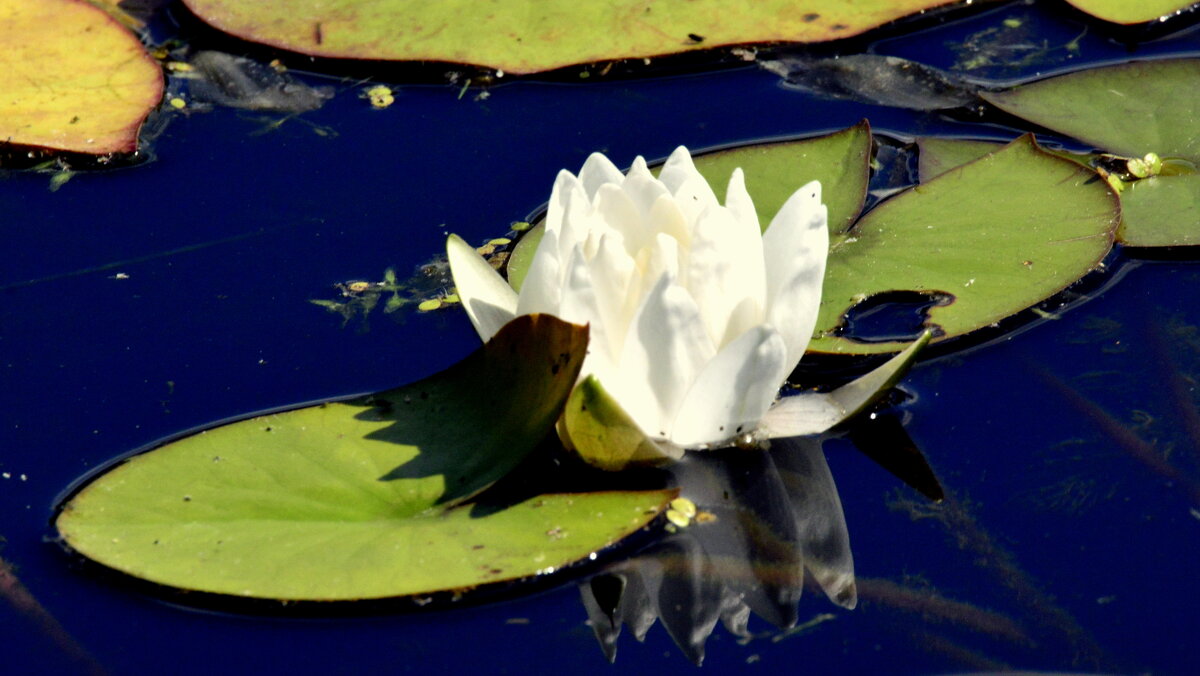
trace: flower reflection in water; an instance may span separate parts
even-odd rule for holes
[[[855,606],[857,598],[849,539],[839,498],[818,437],[774,439],[768,448],[735,448],[703,454],[690,454],[669,469],[682,493],[701,509],[695,520],[635,557],[619,562],[580,586],[592,629],[610,661],[615,659],[618,638],[625,624],[640,642],[658,618],[674,641],[693,662],[703,662],[705,642],[719,621],[734,635],[749,638],[748,623],[751,611],[782,629],[796,625],[805,569],[833,602],[848,609]]]

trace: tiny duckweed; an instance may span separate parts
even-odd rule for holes
[[[418,311],[425,312],[436,310],[442,306],[442,300],[436,298],[423,301],[418,305]]]
[[[394,103],[395,99],[393,90],[386,86],[382,85],[377,85],[369,89],[365,92],[365,96],[373,107],[379,109],[387,108]]]
[[[691,518],[674,509],[667,509],[666,516],[670,523],[680,528],[688,527]]]
[[[676,511],[689,519],[695,517],[697,513],[696,505],[690,500],[682,496],[671,501],[669,505],[671,509]]]
[[[185,100],[179,97],[173,97],[168,100],[169,105],[174,108],[178,110],[184,109],[187,105]]]

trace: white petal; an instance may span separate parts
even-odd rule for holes
[[[616,378],[605,382],[625,409],[650,437],[669,438],[671,423],[688,390],[703,367],[715,354],[715,348],[704,329],[695,302],[671,274],[664,274],[648,295],[635,315],[625,340]]]
[[[817,319],[828,251],[827,209],[821,202],[819,182],[813,181],[792,195],[780,210],[763,236],[764,259],[766,267],[767,290],[766,321],[779,329],[788,347],[788,369],[794,368],[807,348]]]
[[[698,176],[688,180],[673,194],[682,212],[689,223],[694,223],[699,214],[719,205],[716,197],[706,180],[702,177]]]
[[[566,170],[560,170],[556,177],[547,207],[545,231],[550,232],[556,232],[560,230],[565,211],[565,205],[571,192],[577,188],[583,190],[577,178],[570,172]]]
[[[764,305],[766,285],[761,237],[755,228],[747,230],[725,207],[714,207],[703,212],[697,219],[688,256],[685,285],[699,304],[710,336],[719,347],[739,336],[741,332],[731,334],[726,330],[736,307],[747,313]],[[761,317],[755,317],[753,324],[761,323]],[[740,316],[739,321],[745,322],[750,317]]]
[[[564,260],[559,257],[559,231],[547,228],[536,250],[523,283],[516,308],[516,313],[520,315],[538,313],[547,313],[557,315],[561,301]]]
[[[562,213],[558,235],[558,252],[560,261],[566,261],[576,246],[586,241],[588,234],[592,228],[595,218],[592,212],[592,206],[582,185],[577,181],[567,182],[562,189],[559,202]]]
[[[644,215],[649,213],[656,200],[662,196],[669,196],[670,194],[664,185],[649,175],[635,175],[631,173],[622,184],[622,190],[626,193],[637,208],[639,213]]]
[[[595,257],[589,261],[591,281],[594,289],[597,309],[607,337],[609,354],[614,360],[620,355],[626,333],[633,313],[627,309],[627,301],[634,270],[634,261],[626,252],[619,233],[611,232],[602,238]]]
[[[747,331],[756,326],[764,323],[764,314],[761,303],[752,297],[746,297],[735,306],[731,312],[726,326],[725,333],[717,342],[718,346],[725,346]]]
[[[515,316],[518,302],[517,294],[501,276],[468,244],[456,235],[450,235],[447,240],[447,256],[458,294],[471,322],[483,341],[487,341],[502,327]]]
[[[669,157],[660,173],[660,180],[675,198],[687,221],[692,224],[700,213],[718,204],[716,197],[707,181],[696,169],[691,157],[686,148],[680,146]]]
[[[663,234],[655,236],[649,246],[640,250],[635,258],[636,276],[630,283],[638,286],[631,286],[625,311],[631,316],[642,304],[647,296],[665,274],[676,280],[680,277],[680,247],[676,239]]]
[[[592,273],[593,268],[587,261],[580,246],[576,248],[568,260],[559,312],[555,315],[567,322],[589,325],[589,343],[586,357],[580,375],[594,374],[604,382],[611,378],[614,371],[612,354],[608,348],[610,326],[606,324],[598,306]]]
[[[773,402],[781,382],[787,374],[784,369],[787,352],[784,342],[777,331],[767,326],[759,326],[752,329],[725,347],[704,367],[685,398],[672,426],[671,440],[680,445],[693,447],[720,443],[744,432],[752,431]]]
[[[607,184],[620,184],[625,178],[618,168],[604,155],[600,153],[593,153],[588,157],[579,173],[578,177],[590,199],[594,199],[600,186]]]
[[[664,164],[660,173],[659,178],[672,194],[676,193],[680,187],[690,180],[696,178],[702,178],[696,169],[688,149],[683,146],[679,146],[673,151]]]
[[[628,179],[636,176],[653,178],[653,175],[650,171],[645,160],[642,156],[637,156],[634,160],[626,175]]]
[[[740,167],[734,169],[727,187],[725,205],[738,221],[743,229],[752,229],[759,234],[761,244],[761,229],[754,203],[745,186],[744,173]]]
[[[665,234],[675,239],[684,251],[690,246],[691,238],[691,226],[674,198],[664,194],[655,199],[645,219],[644,227],[648,232]]]
[[[605,222],[607,226],[620,233],[628,253],[632,255],[648,244],[654,234],[643,223],[645,216],[629,195],[619,185],[607,184],[599,188],[593,201],[593,206],[596,216]]]

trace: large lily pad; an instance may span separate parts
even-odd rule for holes
[[[1139,0],[1135,2],[1128,0],[1066,0],[1071,4],[1083,11],[1103,20],[1126,25],[1144,23],[1173,15],[1197,3],[1193,0]]]
[[[500,69],[512,73],[531,73],[598,61],[656,56],[727,45],[762,42],[819,42],[853,36],[904,16],[949,3],[955,0],[772,0],[733,4],[720,0],[694,0],[684,3],[648,3],[641,0],[611,0],[603,3],[568,0],[497,0],[482,7],[474,0],[378,0],[368,3],[357,0],[294,0],[290,2],[247,0],[184,0],[198,16],[219,29],[242,38],[311,55],[345,58],[467,63]]]
[[[765,228],[789,196],[809,181],[820,180],[827,208],[831,234],[844,232],[857,217],[864,203],[869,175],[872,140],[869,124],[864,120],[858,124],[830,135],[796,141],[753,145],[708,153],[694,158],[695,165],[718,195],[722,195],[733,170],[739,166],[744,170],[747,189],[753,198],[761,227]],[[519,291],[544,230],[539,223],[520,240],[509,258],[506,271],[510,284]]]
[[[87,485],[63,507],[56,525],[71,548],[109,567],[162,585],[245,597],[296,600],[353,600],[453,591],[536,575],[583,559],[647,524],[673,495],[664,491],[541,495],[510,506],[479,506],[459,502],[509,471],[550,431],[583,363],[587,330],[546,316],[526,316],[513,321],[477,353],[453,368],[420,382],[379,394],[247,419],[189,436],[128,460]]]
[[[103,10],[83,0],[0,0],[0,139],[11,143],[93,154],[135,151],[140,124],[161,98],[163,87],[162,71],[134,36]]]
[[[1164,158],[1179,158],[1200,163],[1200,134],[1196,134],[1196,122],[1200,117],[1200,58],[1135,62],[1111,67],[1086,70],[1018,86],[1002,92],[981,94],[992,104],[1012,114],[1119,155],[1138,158],[1153,151]]]
[[[897,291],[918,293],[938,303],[929,309],[926,327],[934,327],[942,340],[986,327],[1052,296],[1096,267],[1110,248],[1119,217],[1118,198],[1090,170],[1041,150],[1028,135],[1008,146],[890,199],[863,217],[846,236],[832,245],[817,328],[820,336],[809,346],[812,351],[846,353],[896,352],[908,343],[897,340],[860,342],[836,335],[846,312],[870,297]]]

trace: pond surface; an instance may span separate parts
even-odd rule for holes
[[[80,571],[49,538],[53,506],[75,481],[105,462],[170,435],[264,409],[395,386],[462,360],[479,343],[461,311],[374,313],[347,323],[307,301],[338,298],[337,282],[380,279],[389,266],[403,277],[440,254],[448,231],[476,243],[502,234],[544,202],[555,173],[599,149],[624,166],[638,154],[660,159],[681,143],[694,150],[843,129],[866,116],[876,132],[904,139],[922,134],[981,135],[981,126],[940,115],[823,98],[781,85],[777,76],[750,65],[706,74],[586,83],[522,81],[464,93],[455,85],[401,86],[392,107],[374,111],[353,81],[310,79],[338,90],[324,108],[294,117],[225,108],[176,116],[149,145],[153,163],[74,177],[53,192],[45,174],[10,173],[0,183],[0,394],[0,553],[42,610],[0,602],[0,647],[6,672],[26,674],[83,672],[137,673],[443,671],[609,673],[573,584],[500,604],[419,614],[295,619],[204,612],[166,603]],[[1200,366],[1200,267],[1190,260],[1136,260],[1119,254],[1104,284],[1063,314],[987,344],[922,364],[907,378],[906,429],[924,451],[953,499],[937,510],[842,441],[825,446],[847,519],[860,583],[860,608],[844,612],[811,590],[800,602],[800,622],[830,612],[835,618],[784,640],[757,618],[750,627],[765,636],[743,645],[719,627],[708,643],[706,670],[803,669],[805,673],[945,673],[1010,667],[1056,671],[1184,674],[1200,672],[1200,659],[1190,647],[1200,586],[1193,566],[1200,533],[1200,433],[1193,423]],[[982,66],[970,74],[1005,81],[1123,58],[1199,52],[1195,30],[1130,48],[1073,19],[1017,4],[875,43],[873,50],[947,68],[961,63],[963,40],[1016,18],[1029,28],[1033,46],[1076,43],[1078,49],[1038,52],[1023,66]],[[690,664],[658,626],[643,645],[623,636],[616,661],[625,670],[692,673]],[[1019,637],[987,630],[973,607],[1007,618],[1023,629]],[[985,136],[1012,137],[1016,132],[990,125]],[[929,604],[930,592],[960,604]]]

